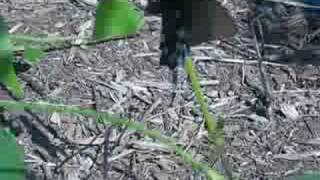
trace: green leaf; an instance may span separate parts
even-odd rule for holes
[[[0,15],[0,83],[4,84],[9,91],[16,97],[18,98],[22,98],[23,96],[23,91],[20,84],[17,79],[15,71],[13,65],[13,58],[14,60],[13,51],[13,47],[10,42],[7,30],[7,26],[2,17]]]
[[[95,39],[104,39],[122,36],[126,36],[134,34],[138,32],[138,30],[144,25],[143,15],[136,10],[134,5],[133,5],[126,0],[109,0],[107,1],[99,2],[96,12]]]
[[[296,176],[288,178],[287,180],[319,180],[320,178],[320,172],[312,171],[307,171],[302,175]]]
[[[25,176],[24,157],[23,149],[17,145],[14,135],[7,130],[1,129],[0,132],[0,142],[1,146],[0,151],[0,179],[3,180],[23,180]]]
[[[23,56],[26,61],[31,65],[35,65],[36,64],[44,57],[44,53],[41,49],[32,47],[31,46],[27,46],[26,48],[25,46],[25,50]]]

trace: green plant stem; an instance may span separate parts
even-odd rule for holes
[[[72,41],[77,39],[77,37],[76,36],[72,36],[62,37],[57,36],[39,37],[35,37],[27,35],[21,35],[17,34],[15,35],[11,35],[9,36],[12,41],[27,41],[37,43],[52,43],[68,41]]]
[[[208,106],[204,98],[204,94],[199,82],[198,74],[196,70],[193,65],[191,56],[186,59],[185,68],[187,73],[191,81],[191,85],[193,90],[195,93],[196,100],[197,102],[200,106],[200,110],[203,115],[203,116],[205,123],[205,127],[208,132],[208,136],[209,144],[210,148],[214,148],[217,157],[223,158],[224,148],[224,138],[223,125],[222,127],[218,126],[218,122],[209,111]]]
[[[80,38],[76,36],[58,37],[59,36],[45,37],[36,37],[25,35],[10,35],[10,40],[16,44],[18,45],[14,46],[14,50],[17,54],[17,52],[21,52],[25,50],[24,44],[28,43],[28,45],[34,45],[34,46],[39,48],[44,51],[49,51],[62,49],[74,47],[77,47],[85,45],[93,45],[106,42],[111,41],[134,37],[135,33],[134,34],[130,34],[125,36],[120,36],[108,38],[105,38],[97,40],[90,37],[82,37]],[[78,40],[80,41],[75,41]]]
[[[204,94],[199,82],[198,74],[196,70],[193,65],[191,57],[189,57],[186,59],[185,68],[186,70],[189,77],[190,77],[192,89],[194,90],[196,98],[197,103],[200,105],[200,109],[203,114],[205,122],[205,126],[209,134],[211,134],[216,133],[217,129],[217,120],[213,118],[212,114],[209,112],[207,104],[204,98]]]
[[[114,115],[107,113],[98,112],[94,110],[86,108],[82,108],[74,106],[62,105],[52,104],[44,102],[40,102],[36,103],[32,102],[26,102],[8,101],[0,100],[0,107],[3,107],[10,111],[18,111],[29,110],[41,112],[46,112],[51,113],[55,112],[62,113],[66,113],[76,115],[80,115],[88,117],[95,117],[99,123],[109,123],[115,126],[126,126],[130,129],[142,133],[146,136],[148,136],[157,140],[166,147],[170,149],[175,151],[177,155],[181,157],[184,161],[192,166],[196,170],[198,170],[206,174],[209,180],[224,180],[224,177],[211,168],[206,164],[201,162],[195,161],[190,153],[185,152],[181,147],[177,146],[176,139],[162,135],[159,130],[151,130],[147,129],[143,123],[135,122],[132,120],[118,117]]]

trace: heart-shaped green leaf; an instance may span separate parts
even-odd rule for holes
[[[23,96],[23,91],[20,84],[17,79],[15,71],[13,65],[13,58],[14,60],[13,51],[13,46],[11,45],[7,30],[7,26],[2,17],[0,15],[0,83],[4,84],[9,91],[16,97],[18,98],[22,98]]]
[[[1,146],[0,151],[0,179],[3,180],[23,180],[25,176],[24,157],[23,149],[17,145],[16,140],[13,134],[8,131],[9,130],[0,129],[0,142]]]
[[[107,1],[99,2],[96,12],[95,39],[104,39],[116,37],[121,36],[126,36],[134,34],[144,25],[143,15],[136,10],[134,5],[128,2],[128,0],[109,0]]]

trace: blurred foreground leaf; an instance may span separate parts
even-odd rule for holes
[[[17,145],[16,140],[13,134],[8,131],[9,130],[0,129],[0,145],[1,143],[0,150],[0,179],[3,180],[23,180],[25,176],[24,161],[24,154],[22,148]]]
[[[107,1],[99,2],[96,12],[95,39],[104,39],[116,37],[121,36],[126,36],[134,34],[144,25],[143,15],[136,10],[134,5],[128,2],[128,0],[109,0]]]
[[[23,96],[23,91],[20,84],[17,79],[15,71],[13,65],[14,56],[13,55],[13,48],[10,42],[7,30],[8,29],[6,24],[3,19],[0,15],[0,83],[1,83],[6,86],[7,89],[17,98],[22,98]]]

